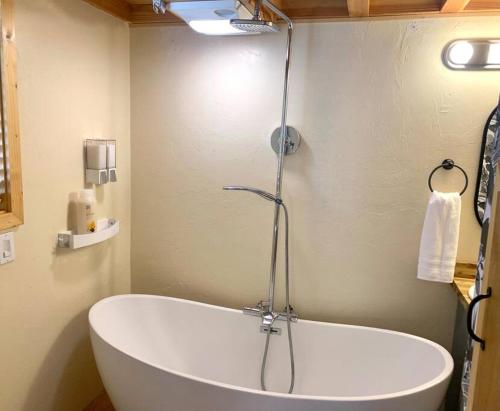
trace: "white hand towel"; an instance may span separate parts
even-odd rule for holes
[[[461,207],[461,198],[459,193],[442,193],[434,191],[430,198],[426,214],[421,238],[419,256],[417,278],[424,280],[449,283],[453,282],[458,245]]]

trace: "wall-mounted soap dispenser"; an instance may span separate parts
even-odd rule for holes
[[[107,143],[107,160],[108,178],[109,182],[116,182],[117,180],[116,165],[116,141],[114,140],[108,140]]]
[[[99,185],[117,181],[116,164],[116,140],[86,140],[84,146],[85,168],[85,179],[86,183],[95,184]]]

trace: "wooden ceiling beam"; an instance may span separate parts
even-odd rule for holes
[[[132,6],[125,0],[82,0],[87,3],[114,16],[126,21],[131,21],[131,12]]]
[[[500,10],[500,1],[491,2],[486,0],[482,1],[474,0],[476,1],[471,1],[466,7],[466,11],[496,11]]]
[[[306,8],[288,9],[284,8],[283,12],[295,22],[326,20],[342,18],[346,18],[349,17],[347,8],[337,7],[327,7],[323,8],[305,7]]]
[[[463,11],[466,7],[470,1],[471,0],[444,0],[444,1],[441,7],[441,13],[455,13]]]
[[[347,0],[347,4],[348,12],[350,17],[365,17],[369,16],[370,4],[370,0]]]
[[[408,16],[409,18],[420,17],[425,17],[440,16],[440,10],[438,5],[416,5],[409,7],[403,7],[399,4],[388,4],[386,5],[372,5],[370,9],[370,17],[400,16]]]

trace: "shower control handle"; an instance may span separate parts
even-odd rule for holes
[[[274,320],[287,321],[288,315],[286,309],[282,312],[275,312],[269,313],[269,302],[265,301],[260,301],[253,307],[244,307],[242,310],[243,314],[248,315],[259,317],[264,320],[266,315],[271,314],[274,318]],[[294,308],[290,307],[290,312],[289,317],[291,322],[298,322],[298,315],[292,312]]]

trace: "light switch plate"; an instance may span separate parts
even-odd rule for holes
[[[5,264],[9,262],[14,261],[15,257],[14,238],[13,234],[14,233],[11,232],[0,235],[0,264]]]

